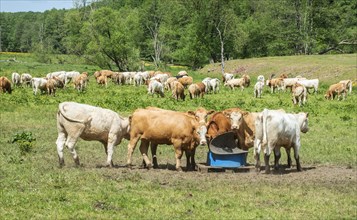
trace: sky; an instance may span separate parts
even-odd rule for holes
[[[43,12],[46,10],[51,10],[52,8],[61,9],[69,9],[74,7],[73,2],[73,0],[0,0],[0,12],[25,12],[29,11],[38,12]]]

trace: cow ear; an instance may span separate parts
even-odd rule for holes
[[[215,113],[215,110],[211,110],[207,112],[207,116],[208,115]]]
[[[229,118],[230,116],[229,112],[225,111],[222,111],[222,112],[225,116]]]
[[[195,112],[191,111],[187,111],[188,114],[195,116]]]

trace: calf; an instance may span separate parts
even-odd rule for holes
[[[330,86],[325,95],[325,98],[329,100],[333,100],[337,94],[337,100],[339,100],[342,93],[342,99],[344,100],[347,94],[346,84],[342,83],[338,83]]]
[[[45,85],[46,90],[48,95],[52,95],[55,96],[56,89],[55,84],[56,81],[53,79],[48,79]]]
[[[193,78],[189,76],[185,76],[183,77],[178,79],[179,82],[186,88],[193,83]]]
[[[22,85],[31,86],[31,85],[32,76],[31,75],[27,73],[23,73],[22,75],[21,73],[21,78],[20,80]]]
[[[155,93],[159,95],[158,96],[164,97],[164,89],[162,83],[156,80],[151,80],[149,81],[148,90],[148,94],[151,94],[153,96]]]
[[[174,81],[173,84],[172,96],[177,100],[180,98],[180,99],[185,100],[184,87],[180,82],[176,81]]]
[[[47,80],[48,79],[43,78],[39,78],[33,77],[35,78],[32,78],[31,82],[33,90],[34,95],[37,95],[38,90],[40,90],[40,92],[43,92],[47,90],[46,86]]]
[[[241,78],[239,79],[232,79],[226,82],[225,82],[224,86],[227,86],[233,90],[234,90],[235,87],[240,87],[241,89],[241,91],[243,91],[245,87],[246,84],[245,79],[246,78]]]
[[[271,93],[274,93],[276,88],[279,90],[283,90],[284,82],[283,83],[283,78],[272,78],[274,79],[270,79],[266,81],[266,85],[270,87],[271,89]]]
[[[97,78],[96,80],[99,85],[105,85],[106,88],[107,86],[107,77],[104,75],[102,75],[98,77]]]
[[[11,83],[9,79],[7,77],[3,76],[1,77],[0,78],[0,88],[3,93],[7,92],[7,93],[11,94],[12,92]]]
[[[263,89],[264,85],[264,81],[259,81],[255,84],[254,89],[254,97],[256,98],[260,97],[258,98],[261,98],[261,96]]]
[[[75,145],[79,138],[89,141],[93,141],[93,140],[101,142],[104,146],[105,152],[107,155],[106,165],[112,167],[113,165],[112,158],[114,147],[119,144],[123,138],[129,139],[129,132],[130,128],[129,119],[121,116],[115,112],[108,109],[72,102],[64,102],[59,104],[59,108],[57,114],[57,123],[58,137],[56,143],[60,166],[64,166],[63,150],[65,145],[71,153],[76,164],[80,164],[78,156],[75,150]]]
[[[12,82],[14,86],[19,86],[21,83],[21,78],[19,73],[15,72],[13,72],[12,75]]]
[[[305,106],[305,104],[307,100],[307,90],[305,86],[299,83],[296,83],[292,88],[292,95],[293,103],[294,105],[299,104],[300,107],[303,103]]]
[[[342,80],[338,83],[342,83],[345,84],[347,89],[348,89],[350,95],[352,92],[352,85],[353,87],[352,82],[351,80]]]

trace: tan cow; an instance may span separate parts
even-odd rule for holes
[[[244,78],[244,87],[249,87],[250,85],[250,80],[251,82],[249,75],[245,74],[244,75],[243,73],[242,78]]]
[[[177,79],[176,77],[169,77],[164,84],[165,84],[165,89],[170,90],[174,89],[173,88],[173,82],[178,80]]]
[[[52,95],[55,96],[56,88],[55,86],[56,80],[55,80],[51,78],[52,79],[48,79],[45,85],[46,90],[48,95]]]
[[[283,90],[284,83],[283,78],[272,78],[274,79],[270,79],[266,81],[266,85],[270,87],[271,89],[271,93],[274,93],[275,91],[275,89],[282,90]]]
[[[237,79],[233,78],[234,79],[229,80],[224,83],[224,86],[227,86],[233,90],[234,90],[235,87],[240,87],[241,89],[241,91],[243,91],[246,85],[245,78],[241,78]]]
[[[74,85],[75,89],[79,90],[78,91],[78,92],[82,91],[86,88],[87,84],[88,80],[89,82],[88,74],[87,72],[83,72],[83,73],[76,77],[75,77],[74,81]]]
[[[346,84],[342,83],[337,83],[332,85],[331,85],[327,91],[325,95],[325,98],[331,100],[333,100],[337,94],[337,100],[339,100],[342,93],[342,99],[344,100],[347,94],[347,91]]]
[[[3,93],[8,92],[10,95],[12,92],[11,83],[9,79],[7,77],[3,76],[1,77],[0,78],[0,88]]]
[[[103,75],[102,75],[97,78],[97,83],[100,85],[105,85],[106,88],[107,86],[107,77]]]
[[[173,84],[172,96],[177,100],[180,98],[180,99],[185,100],[184,86],[179,82],[178,81],[174,81]]]
[[[132,160],[132,155],[138,141],[141,140],[140,151],[148,168],[152,168],[152,164],[147,155],[149,145],[150,141],[153,145],[164,144],[173,145],[175,150],[176,165],[176,169],[180,171],[182,170],[181,165],[181,159],[183,151],[190,152],[194,151],[197,146],[207,144],[205,136],[207,131],[206,126],[201,126],[195,118],[185,113],[163,110],[137,109],[132,115],[131,119],[130,140],[128,147],[128,158],[127,162],[128,166],[131,166]],[[190,159],[186,160],[189,164]],[[165,111],[164,115],[162,111]],[[192,165],[188,165],[189,168]]]
[[[189,76],[184,76],[186,77],[182,77],[177,80],[186,88],[193,83],[193,78]]]
[[[298,83],[295,83],[292,87],[292,95],[293,103],[294,105],[299,104],[299,106],[306,103],[307,99],[307,90],[305,86]]]
[[[232,130],[230,121],[226,116],[226,115],[221,112],[215,112],[211,117],[208,122],[207,131],[207,138],[209,143],[214,138],[219,135]]]
[[[201,82],[199,82],[197,83],[191,84],[188,88],[189,94],[191,99],[198,97],[204,98],[203,97],[205,93],[205,84]]]
[[[352,92],[352,85],[353,87],[352,82],[351,80],[341,80],[340,83],[342,83],[346,85],[346,89],[350,90],[349,91],[349,94],[353,93]]]

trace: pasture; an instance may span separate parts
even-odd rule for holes
[[[246,72],[252,77],[251,86],[242,91],[238,89],[233,91],[221,85],[219,93],[205,95],[203,99],[190,99],[187,92],[185,101],[171,99],[171,92],[165,92],[165,97],[161,98],[149,96],[145,86],[135,87],[131,85],[118,86],[110,82],[107,88],[97,85],[93,77],[90,78],[89,86],[83,93],[79,93],[70,85],[64,90],[58,90],[55,97],[44,95],[34,96],[31,88],[15,88],[12,94],[0,94],[0,219],[56,219],[230,219],[357,219],[357,181],[356,177],[357,159],[356,131],[357,113],[357,105],[356,86],[345,101],[326,101],[323,96],[331,82],[337,82],[349,76],[351,80],[356,80],[356,54],[353,55],[332,55],[313,57],[313,62],[309,62],[309,57],[301,57],[263,58],[250,60],[236,61],[236,68],[252,66],[260,67],[259,72],[255,69]],[[233,107],[238,107],[251,112],[261,111],[265,108],[273,109],[282,108],[289,112],[309,112],[309,132],[302,135],[300,157],[303,172],[296,172],[295,166],[291,169],[285,169],[286,155],[282,150],[281,169],[268,175],[260,173],[219,173],[177,172],[174,167],[175,163],[173,146],[158,146],[158,160],[160,169],[147,170],[140,167],[142,159],[137,146],[133,158],[134,169],[125,168],[128,141],[125,140],[115,148],[113,159],[116,168],[103,168],[106,158],[103,147],[99,142],[88,142],[80,140],[76,146],[82,165],[76,168],[69,152],[65,150],[65,167],[59,168],[55,142],[57,137],[56,118],[58,103],[65,101],[73,101],[111,109],[124,116],[129,116],[135,109],[151,106],[178,111],[194,110],[201,107],[218,111]],[[271,94],[266,86],[261,99],[253,98],[253,87],[256,81],[256,76],[263,73],[266,79],[273,72],[286,72],[295,61],[300,60],[302,74],[309,72],[309,77],[322,76],[319,94],[310,94],[306,105],[301,107],[293,106],[290,92]],[[44,64],[35,62],[30,55],[16,54],[16,62],[0,62],[0,76],[6,76],[11,79],[11,72],[28,72],[34,76],[44,76],[49,72],[61,70],[93,73],[99,67],[68,62],[59,65],[55,58],[53,64]],[[199,71],[188,71],[196,83],[207,76],[221,78],[218,72],[207,72],[208,66]],[[203,164],[206,159],[207,147],[198,146],[196,154],[196,161]],[[21,142],[11,142],[21,134],[28,134],[23,138],[31,143],[28,151],[20,148]],[[333,66],[330,61],[335,59],[337,72],[320,72],[325,66]],[[253,149],[249,149],[248,163],[254,163]],[[183,68],[172,67],[167,70],[175,74]],[[0,60],[10,59],[13,55],[0,54]],[[315,75],[312,69],[319,70]],[[281,68],[272,70],[272,66]],[[184,156],[181,164],[185,164]],[[303,70],[304,65],[309,67]]]

